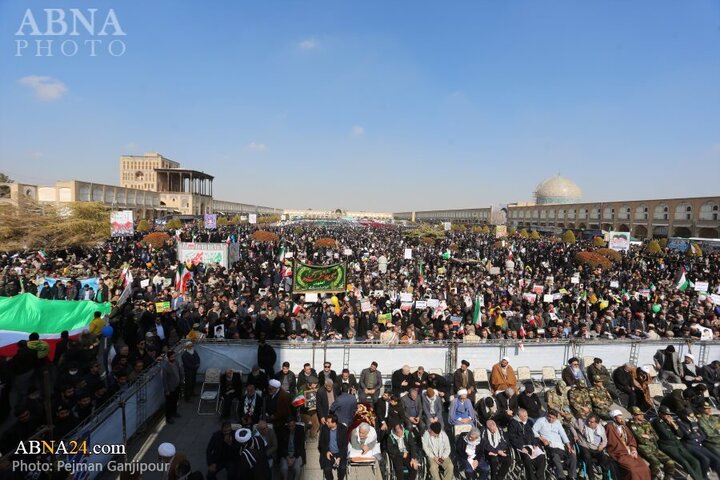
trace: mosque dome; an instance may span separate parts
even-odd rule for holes
[[[536,204],[562,204],[575,203],[580,201],[582,196],[582,191],[576,183],[564,177],[558,175],[547,179],[538,185],[535,191]]]

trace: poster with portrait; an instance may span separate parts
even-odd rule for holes
[[[611,231],[609,235],[609,248],[618,251],[625,251],[629,250],[630,246],[630,232],[621,232]]]

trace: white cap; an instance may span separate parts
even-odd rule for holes
[[[618,409],[616,409],[609,412],[609,416],[612,418],[614,418],[618,416],[622,416],[624,414]]]
[[[161,457],[165,457],[170,458],[174,456],[176,452],[175,446],[172,443],[166,442],[159,445],[158,450],[158,455]]]
[[[502,357],[501,361],[508,361],[508,363],[510,359],[506,356],[504,357]]]
[[[457,395],[460,396],[467,395],[468,393],[467,389],[461,389],[457,391]]]
[[[651,370],[649,366],[647,365],[645,365],[641,367],[641,370],[648,374],[651,373]]]
[[[240,428],[242,429],[238,429],[235,433],[235,439],[240,443],[245,443],[249,441],[251,439],[252,435],[250,430],[245,428]]]
[[[280,388],[281,386],[281,382],[275,379],[273,379],[269,381],[269,386],[275,388]]]
[[[693,355],[690,353],[688,353],[684,355],[687,358],[689,358],[694,361],[695,360]]]

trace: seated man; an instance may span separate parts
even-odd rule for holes
[[[501,430],[499,430],[497,424],[492,420],[488,420],[486,425],[487,427],[481,436],[481,448],[491,468],[491,477],[497,479],[502,479],[509,471],[511,464],[511,459],[509,450],[509,446]]]
[[[412,387],[407,395],[402,398],[401,401],[405,415],[410,424],[409,427],[423,433],[425,428],[423,421],[423,412],[421,400],[418,394],[418,389]]]
[[[492,391],[494,392],[503,391],[509,388],[517,389],[517,378],[511,365],[509,365],[509,357],[503,357],[500,363],[496,364],[492,367],[490,382]]]
[[[353,460],[357,459],[368,460],[374,459],[380,461],[382,454],[376,431],[372,426],[364,422],[352,431],[348,447],[348,457]]]
[[[448,421],[452,425],[464,425],[468,424],[473,425],[475,421],[476,417],[475,411],[471,402],[468,398],[468,392],[464,389],[460,389],[457,393],[457,395],[450,404],[449,417]]]
[[[420,467],[419,457],[413,436],[400,424],[396,424],[387,440],[387,452],[397,480],[415,480],[418,471]],[[408,471],[407,477],[404,472],[406,467]]]
[[[525,470],[525,478],[529,480],[544,480],[546,467],[546,457],[543,450],[541,449],[539,440],[536,438],[532,429],[534,422],[529,416],[528,411],[523,408],[519,408],[518,414],[511,422],[508,429],[508,438],[511,446],[518,451]]]
[[[454,470],[452,462],[450,458],[451,449],[449,439],[447,435],[442,429],[442,425],[438,422],[432,422],[427,430],[422,437],[422,446],[427,458],[429,470],[432,480],[453,480],[454,476]]]
[[[358,396],[360,403],[369,404],[374,404],[379,399],[382,386],[383,388],[382,374],[377,369],[378,363],[373,361],[370,366],[370,367],[363,370],[360,375]]]
[[[604,476],[610,471],[613,477],[618,479],[617,474],[614,470],[612,462],[606,451],[607,441],[605,430],[600,423],[599,416],[594,413],[589,415],[586,419],[579,418],[574,421],[572,425],[580,451],[582,457],[589,473],[593,471],[596,464],[601,468]]]
[[[503,428],[507,427],[510,421],[515,415],[518,409],[518,397],[514,388],[508,388],[502,392],[497,393],[496,397],[498,414],[496,416],[494,420]]]
[[[543,445],[549,458],[553,463],[555,467],[557,477],[561,480],[568,478],[572,480],[577,479],[577,462],[574,445],[570,441],[560,421],[558,420],[559,412],[553,409],[549,409],[545,417],[539,418],[533,427],[533,431]],[[568,474],[565,473],[565,466],[566,462]]]
[[[456,440],[455,448],[458,464],[458,469],[462,469],[465,474],[467,480],[475,480],[479,478],[488,478],[490,471],[490,467],[486,461],[481,448],[481,434],[479,428],[473,427],[469,432],[459,435]]]
[[[622,412],[619,410],[615,410],[609,413],[613,420],[613,422],[607,424],[605,428],[608,441],[608,452],[612,459],[619,464],[622,469],[630,475],[633,480],[651,480],[651,474],[650,469],[647,464],[639,455],[637,448],[637,442],[632,432],[625,424]]]
[[[396,370],[392,375],[391,379],[392,389],[392,393],[396,395],[400,396],[406,393],[410,390],[411,386],[412,378],[411,369],[407,364],[400,369]]]
[[[221,416],[225,419],[229,418],[234,400],[238,399],[239,400],[243,393],[241,375],[239,372],[234,372],[233,369],[227,369],[225,373],[221,378],[220,387],[220,396],[222,400],[222,407]]]

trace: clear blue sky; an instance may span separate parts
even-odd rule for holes
[[[588,201],[720,194],[720,3],[716,0],[474,1],[364,1],[1,0],[0,13],[0,169],[20,181],[46,184],[72,178],[119,184],[118,156],[156,151],[189,167],[215,174],[215,198],[281,207],[358,209],[392,211],[481,206],[530,199],[533,188],[544,178],[559,172],[580,184]],[[15,36],[27,7],[32,9],[41,31],[46,30],[43,8],[94,8],[102,20],[112,6],[126,37],[104,36],[94,59],[82,42],[90,37]],[[33,42],[54,39],[55,57],[36,57]],[[118,38],[126,43],[126,54],[114,58],[107,53],[108,41]],[[60,55],[59,43],[72,38],[81,48],[73,58]],[[30,40],[21,57],[15,56],[17,39]]]

